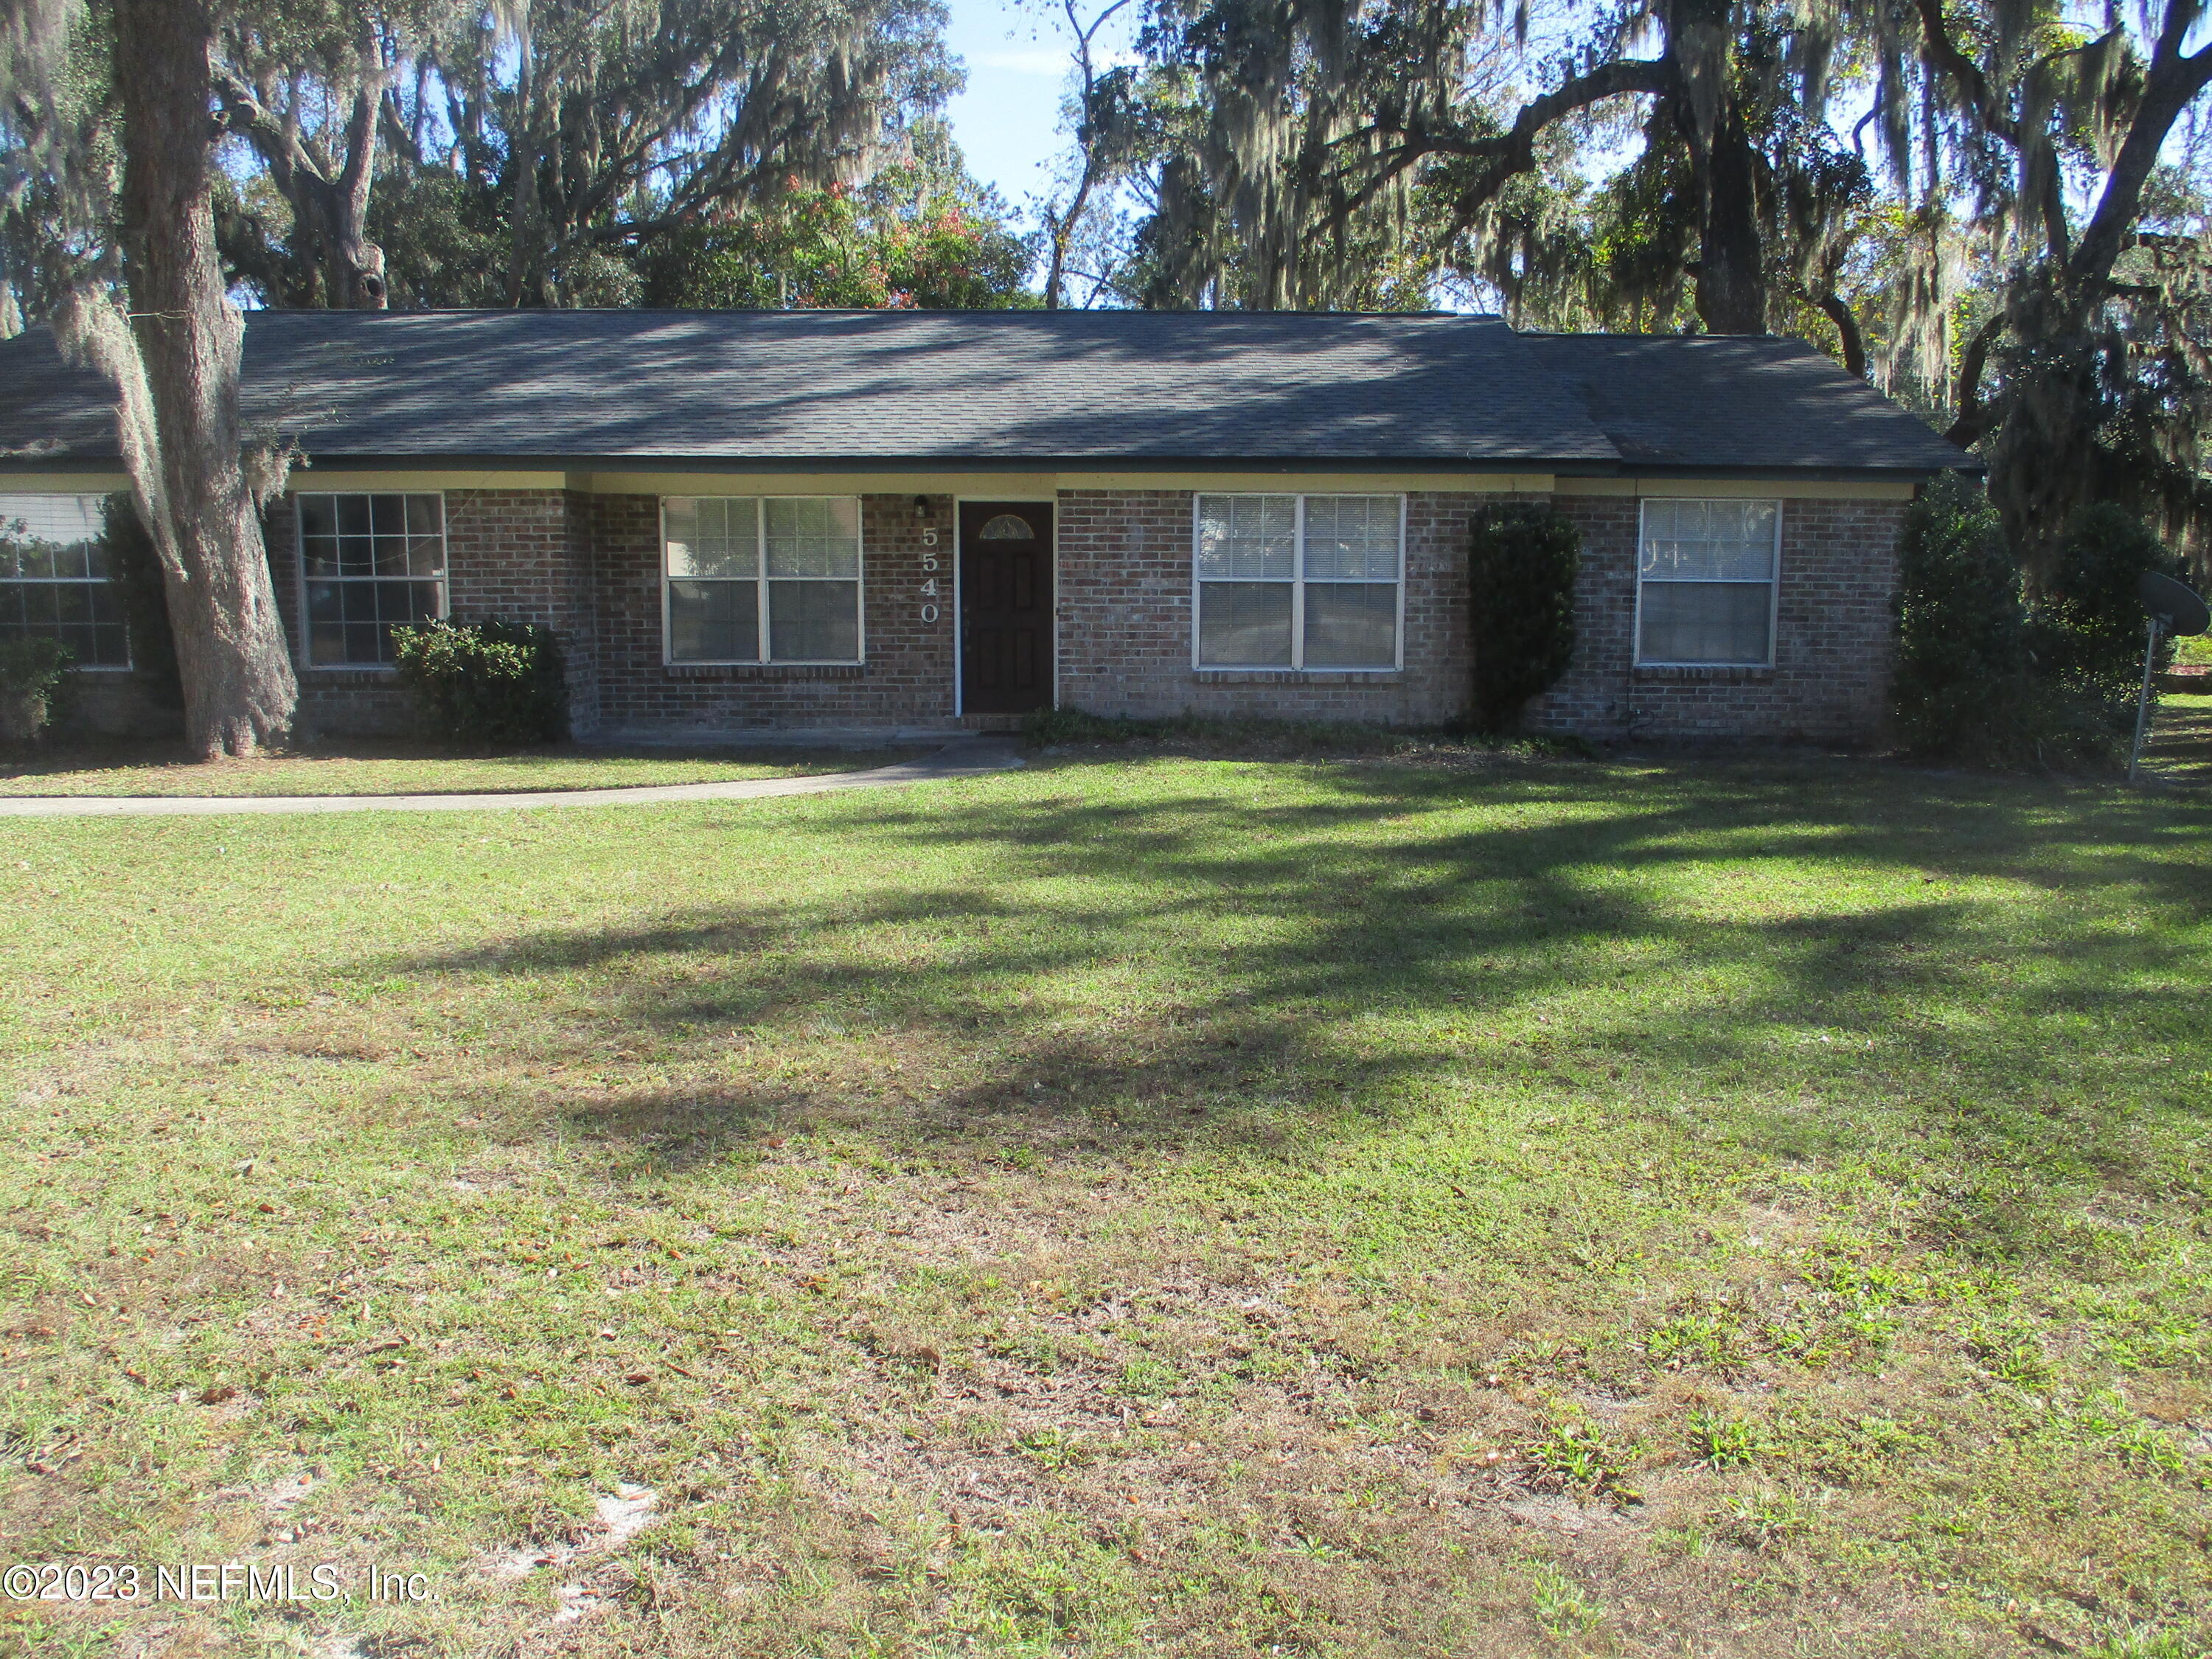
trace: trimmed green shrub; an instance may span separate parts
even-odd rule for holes
[[[1571,662],[1576,639],[1574,592],[1581,551],[1581,533],[1569,519],[1546,504],[1508,501],[1486,507],[1474,519],[1470,554],[1471,640],[1473,659],[1472,714],[1482,729],[1497,732],[1511,726],[1528,701],[1556,683]]]
[[[41,636],[18,636],[0,640],[0,739],[14,742],[29,742],[48,723],[53,697],[74,655],[59,640]]]
[[[1906,513],[1900,542],[1897,651],[1892,687],[1893,720],[1901,744],[1914,753],[1937,758],[2017,759],[2025,734],[2017,722],[2020,701],[2031,693],[2027,619],[2020,569],[2006,542],[2000,514],[1980,489],[1954,472],[1934,479]]]
[[[438,622],[392,630],[398,678],[410,696],[422,732],[435,739],[478,748],[561,741],[568,732],[568,691],[562,653],[550,629],[495,618],[467,625]]]
[[[2137,592],[2140,578],[2147,569],[2180,578],[2184,567],[2140,521],[2113,503],[2095,503],[2079,509],[2067,520],[2051,578],[2032,608],[2030,651],[2039,673],[2094,710],[2116,734],[2132,734],[2147,641],[2147,615]],[[2161,671],[2173,659],[2173,641],[2163,638],[2156,666]]]
[[[2143,543],[2101,508],[2090,509],[2055,582],[2033,610],[2026,600],[2020,564],[2006,541],[1999,514],[1978,487],[1954,473],[1933,481],[1908,512],[1901,539],[1897,652],[1892,685],[1893,717],[1902,746],[1917,756],[2005,768],[2111,763],[2130,729],[2142,648],[2142,608],[2132,591],[2147,553]]]

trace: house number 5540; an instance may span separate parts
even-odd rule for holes
[[[939,568],[939,559],[934,549],[939,545],[939,533],[934,527],[925,527],[920,533],[924,551],[921,558],[925,577],[920,593],[925,601],[921,609],[921,620],[925,625],[938,623],[940,613],[936,599],[939,596],[939,585],[935,574]]]

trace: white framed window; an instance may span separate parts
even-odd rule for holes
[[[1639,665],[1666,666],[1768,666],[1773,659],[1781,511],[1779,500],[1645,498],[1642,502],[1638,571],[1637,659]]]
[[[0,494],[0,638],[46,637],[58,640],[70,650],[73,667],[126,671],[131,665],[125,609],[109,565],[105,535],[105,497],[96,495]]]
[[[662,501],[664,659],[670,664],[858,664],[863,657],[862,567],[858,497],[668,497]]]
[[[304,661],[312,667],[389,667],[394,660],[392,629],[441,618],[447,612],[447,548],[442,495],[433,493],[393,494],[307,493],[294,495],[300,562]]]
[[[1394,495],[1327,495],[1219,494],[1195,497],[1194,537],[1194,665],[1198,668],[1395,669],[1402,659],[1404,497]]]

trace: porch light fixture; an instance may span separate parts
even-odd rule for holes
[[[931,515],[929,501],[927,495],[918,494],[914,498],[914,515],[917,523],[927,523]]]

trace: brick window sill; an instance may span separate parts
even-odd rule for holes
[[[1633,679],[1639,684],[1771,684],[1776,678],[1776,670],[1771,666],[1638,666],[1633,670]]]
[[[312,677],[312,683],[319,686],[384,687],[397,684],[397,670],[391,666],[301,665],[297,672],[303,676]]]
[[[1194,671],[1191,678],[1196,684],[1208,684],[1389,685],[1402,683],[1405,675],[1401,670],[1342,671],[1339,670],[1246,669],[1231,670],[1210,669]]]
[[[821,681],[856,680],[866,678],[867,669],[866,664],[848,665],[695,665],[664,664],[664,672],[672,679],[698,681]]]

